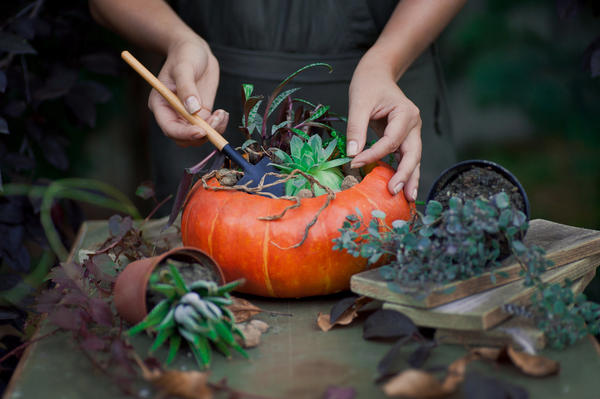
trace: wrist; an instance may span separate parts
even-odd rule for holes
[[[173,32],[170,36],[166,46],[164,49],[165,54],[169,55],[168,54],[185,44],[193,44],[204,48],[209,49],[208,43],[201,37],[188,27],[186,26]]]

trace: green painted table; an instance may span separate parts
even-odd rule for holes
[[[292,314],[287,316],[264,313],[256,317],[267,322],[272,327],[263,337],[261,346],[249,350],[250,361],[237,356],[230,360],[215,354],[210,379],[216,382],[226,376],[230,386],[247,392],[275,398],[321,398],[329,386],[353,387],[357,393],[356,398],[384,398],[384,394],[374,382],[377,363],[390,347],[391,343],[366,341],[362,339],[362,319],[347,327],[338,327],[326,333],[319,330],[316,325],[317,312],[327,312],[340,297],[332,296],[293,300],[249,298],[256,305],[268,310]],[[25,353],[4,396],[5,399],[35,398],[75,398],[98,399],[123,397],[119,390],[103,375],[96,371],[65,334],[57,334],[33,344]],[[561,352],[546,350],[545,355],[561,362],[561,373],[557,376],[539,379],[524,376],[515,369],[479,362],[472,363],[468,368],[525,387],[533,398],[561,398],[600,399],[600,354],[591,339],[585,339],[569,349]],[[76,256],[79,249],[92,249],[107,237],[107,223],[103,221],[86,222],[72,253]],[[446,365],[466,352],[461,346],[443,345],[435,350],[426,366]],[[191,369],[195,364],[191,356],[179,356],[173,367]],[[151,341],[142,336],[132,343],[143,354]],[[164,220],[148,224],[149,231],[158,231]],[[158,352],[158,357],[164,359],[165,353]],[[408,356],[411,347],[407,347],[404,355]],[[43,324],[41,334],[48,327]],[[461,397],[459,392],[454,397]]]

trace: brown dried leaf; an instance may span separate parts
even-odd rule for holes
[[[213,399],[213,393],[211,389],[208,385],[208,373],[196,371],[186,371],[168,370],[164,371],[159,369],[150,370],[136,355],[135,359],[142,371],[142,375],[144,379],[152,383],[163,396],[176,396],[185,399]]]
[[[558,373],[560,369],[560,364],[556,361],[542,356],[529,354],[516,351],[511,345],[505,350],[508,356],[516,367],[517,367],[526,374],[531,376],[542,377]]]
[[[453,392],[442,385],[438,379],[432,375],[422,370],[414,369],[407,369],[389,380],[383,387],[384,393],[388,396],[398,396],[415,398],[419,399],[424,398],[435,398],[445,396]]]
[[[479,348],[475,348],[471,349],[470,353],[476,355],[478,355],[480,358],[489,360],[493,361],[497,361],[499,359],[503,352],[503,348],[481,347],[477,347]]]
[[[268,324],[262,321],[258,320],[253,320],[248,323],[240,324],[236,325],[240,330],[244,336],[244,339],[238,339],[244,348],[251,348],[260,345],[262,333],[268,330],[269,326]]]
[[[473,360],[477,359],[478,355],[470,353],[452,362],[448,367],[446,377],[442,385],[446,392],[451,393],[457,390],[458,386],[462,383],[465,377],[466,369],[467,365]]]
[[[241,323],[246,321],[250,319],[254,316],[264,311],[264,310],[254,305],[248,301],[244,299],[231,296],[233,303],[227,307],[233,314],[235,318],[234,323]]]
[[[361,295],[361,297],[356,298],[353,305],[349,307],[336,319],[334,323],[331,323],[331,314],[322,314],[320,311],[317,316],[317,324],[322,331],[329,331],[333,326],[340,325],[348,325],[358,316],[358,312],[361,308],[373,300],[372,299]]]

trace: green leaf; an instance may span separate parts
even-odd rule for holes
[[[246,125],[248,129],[249,134],[253,134],[252,133],[255,128],[260,134],[260,126],[262,126],[262,118],[258,113],[262,100],[258,100],[254,106],[250,109]]]
[[[269,109],[266,116],[270,116],[274,110],[275,110],[284,99],[299,90],[300,90],[300,87],[296,87],[298,88],[293,88],[285,91],[278,95],[277,96],[270,105]]]
[[[380,210],[373,210],[371,213],[372,217],[379,219],[385,219],[386,215],[385,212],[384,212]]]
[[[174,286],[167,284],[161,283],[157,283],[155,284],[151,284],[149,288],[151,290],[159,293],[170,299],[174,298],[176,295],[176,290]]]
[[[323,66],[328,68],[330,73],[333,71],[333,67],[331,65],[324,63],[314,63],[307,65],[297,70],[285,78],[276,88],[272,94],[272,96],[276,96],[283,87],[292,79],[300,73],[308,69],[319,66]]]
[[[159,331],[152,345],[149,350],[149,353],[153,353],[155,351],[165,342],[166,342],[175,331],[174,327],[171,329],[166,329]]]
[[[290,141],[290,151],[291,157],[295,160],[299,160],[301,157],[302,149],[304,145],[304,143],[300,137],[298,136],[292,136],[291,140]],[[294,129],[297,130],[299,129]]]
[[[254,87],[254,85],[252,84],[243,83],[242,86],[243,93],[244,97],[244,101],[246,101],[251,97]]]
[[[171,304],[169,300],[165,299],[158,303],[142,321],[131,328],[127,332],[128,335],[132,336],[148,328],[159,324],[168,313],[170,309]]]
[[[441,203],[437,201],[433,200],[431,200],[427,203],[426,210],[426,214],[435,218],[439,216],[442,212],[443,208]]]
[[[510,204],[510,200],[508,194],[505,192],[501,192],[495,195],[493,200],[495,204],[499,209],[503,209],[507,208]]]
[[[251,145],[257,143],[257,141],[252,139],[247,139],[242,145],[241,149],[244,150],[250,146]]]
[[[317,166],[317,169],[323,171],[334,168],[347,163],[351,161],[351,158],[340,158],[332,160],[323,163]]]
[[[307,140],[311,137],[306,133],[300,129],[296,128],[291,128],[290,130],[294,133],[301,137],[302,137]]]
[[[165,363],[168,365],[169,364],[174,360],[177,353],[179,349],[181,342],[181,336],[177,334],[173,334],[170,339],[169,344],[169,349],[168,356]]]
[[[276,125],[272,125],[271,130],[271,135],[275,135],[277,132],[278,131],[287,126],[288,122],[289,121],[285,120],[280,123]]]
[[[197,345],[190,345],[190,348],[197,362],[201,366],[209,366],[211,362],[211,352],[209,343],[207,339],[203,337],[199,337]]]
[[[170,274],[176,290],[179,295],[183,295],[189,291],[189,288],[187,287],[183,278],[175,266],[171,264],[169,264],[169,266]]]
[[[293,161],[291,157],[284,151],[280,149],[276,148],[273,152],[276,157],[286,164],[290,164],[294,162]],[[274,164],[274,166],[283,166],[285,165],[280,165]]]
[[[303,122],[301,123],[305,123],[316,120],[317,119],[324,115],[330,108],[330,106],[320,106],[315,112],[311,114],[309,118],[308,118]]]

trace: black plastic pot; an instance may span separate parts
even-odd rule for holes
[[[526,216],[528,221],[530,218],[530,206],[528,198],[524,188],[515,176],[505,168],[494,162],[486,160],[467,160],[458,163],[443,171],[434,182],[427,196],[427,202],[435,197],[436,193],[443,191],[443,189],[459,175],[475,167],[484,168],[489,168],[501,175],[514,185],[519,191],[523,199],[525,209],[521,209]]]

